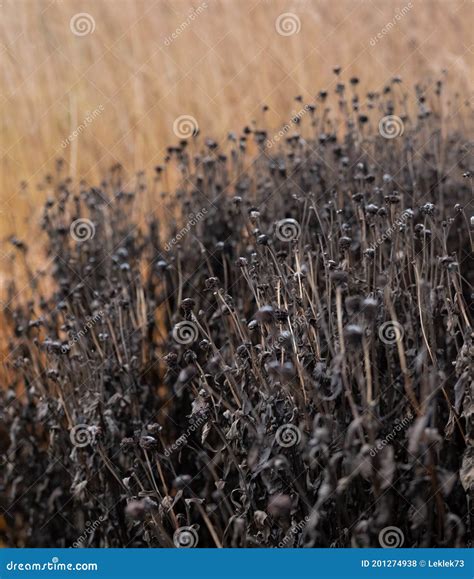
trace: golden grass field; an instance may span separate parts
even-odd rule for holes
[[[394,74],[402,76],[408,88],[423,78],[427,83],[446,68],[452,85],[468,96],[473,53],[472,32],[474,5],[470,0],[270,0],[209,0],[205,2],[176,0],[2,0],[0,25],[2,130],[1,135],[1,225],[6,234],[16,231],[24,232],[36,218],[43,195],[34,191],[38,182],[54,168],[54,160],[61,156],[67,160],[72,176],[91,182],[113,163],[120,162],[129,170],[148,169],[163,160],[166,146],[176,141],[172,122],[180,115],[193,115],[203,132],[221,140],[229,130],[240,130],[244,124],[258,118],[262,102],[270,107],[268,119],[277,126],[294,110],[293,96],[300,94],[309,102],[318,90],[334,85],[333,65],[342,65],[344,76],[359,75],[368,86],[381,88]],[[276,18],[286,11],[297,15],[301,25],[298,33],[286,37],[276,32]],[[71,17],[86,12],[94,21],[94,30],[82,37],[71,33]],[[62,142],[95,111],[94,119],[65,147]],[[22,181],[28,183],[29,191],[19,188]],[[382,37],[370,43],[383,30]]]

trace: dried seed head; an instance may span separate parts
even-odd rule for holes
[[[261,307],[256,313],[254,317],[258,322],[267,323],[271,323],[274,319],[274,310],[272,306],[268,305]]]
[[[271,497],[268,504],[267,511],[272,517],[276,519],[287,518],[290,516],[293,505],[292,506],[292,501],[290,496],[285,494],[276,494]]]
[[[362,312],[367,320],[374,320],[377,313],[378,307],[378,301],[370,297],[363,300],[362,305]]]
[[[158,446],[158,441],[152,436],[145,435],[147,436],[142,436],[140,440],[140,446],[145,450],[152,450],[157,448]]]
[[[345,334],[349,345],[355,346],[359,346],[361,344],[363,335],[363,331],[361,327],[357,325],[352,324],[345,327]]]
[[[158,506],[154,501],[147,497],[139,500],[133,500],[129,501],[125,509],[126,515],[135,520],[140,520],[144,519],[147,514],[152,510]]]
[[[136,444],[136,442],[134,438],[130,437],[125,437],[127,438],[123,438],[120,444],[121,449],[125,451],[128,450],[135,448]]]
[[[184,312],[187,312],[192,311],[192,310],[196,303],[194,299],[190,298],[186,298],[181,302],[181,306]]]
[[[360,296],[350,296],[346,298],[345,303],[347,309],[349,314],[354,314],[360,311],[362,301]]]

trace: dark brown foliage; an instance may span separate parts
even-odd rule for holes
[[[199,547],[325,547],[380,546],[379,532],[391,525],[400,529],[406,547],[464,547],[472,529],[468,511],[473,499],[473,339],[470,311],[473,277],[469,206],[472,202],[469,149],[457,116],[452,112],[442,119],[439,96],[417,87],[419,111],[412,115],[397,80],[382,96],[372,92],[366,102],[353,79],[350,87],[337,87],[336,96],[323,93],[281,140],[270,148],[271,133],[266,126],[248,127],[225,146],[195,137],[170,149],[166,165],[157,170],[151,186],[141,174],[132,190],[119,167],[114,167],[99,187],[74,186],[60,165],[52,183],[55,193],[43,211],[52,291],[40,296],[30,271],[33,298],[26,304],[13,285],[5,316],[10,333],[9,384],[0,392],[2,461],[0,499],[5,518],[4,541],[11,546],[169,547],[185,542],[175,539],[184,526]],[[387,140],[377,130],[381,116],[398,113],[404,125],[403,135]],[[70,234],[70,225],[79,218],[90,220],[96,232],[90,240],[78,241]],[[156,210],[144,226],[134,221],[132,208],[151,198]],[[174,169],[183,177],[176,191],[160,193]],[[14,239],[18,255],[28,254],[26,243]],[[325,107],[335,98],[337,114]]]

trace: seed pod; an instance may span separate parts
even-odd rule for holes
[[[266,323],[271,323],[274,319],[274,310],[272,306],[268,305],[262,307],[257,311],[255,315],[255,319],[259,322]]]
[[[376,315],[378,307],[378,301],[370,297],[363,300],[361,310],[364,316],[368,320],[373,320]]]
[[[285,494],[276,494],[271,497],[268,504],[267,510],[270,515],[276,519],[287,518],[289,517],[292,509],[292,501],[290,496]]]

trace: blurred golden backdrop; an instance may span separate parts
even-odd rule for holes
[[[2,183],[1,193],[2,229],[6,232],[25,229],[25,219],[34,215],[42,196],[34,192],[37,183],[54,168],[55,158],[64,157],[73,176],[91,181],[114,162],[121,162],[127,170],[148,169],[163,160],[166,146],[177,141],[172,124],[181,114],[194,116],[202,132],[221,140],[229,130],[237,130],[258,116],[263,102],[269,106],[269,120],[277,126],[294,110],[294,95],[301,94],[307,103],[320,90],[334,86],[333,65],[341,65],[345,78],[358,74],[370,89],[381,89],[392,76],[400,74],[408,88],[422,78],[429,83],[445,68],[451,83],[467,96],[473,51],[472,30],[474,3],[469,0],[211,0],[190,2],[186,0],[3,0],[1,10],[1,91],[2,125],[0,146]],[[28,182],[29,192],[21,190],[20,181]]]

